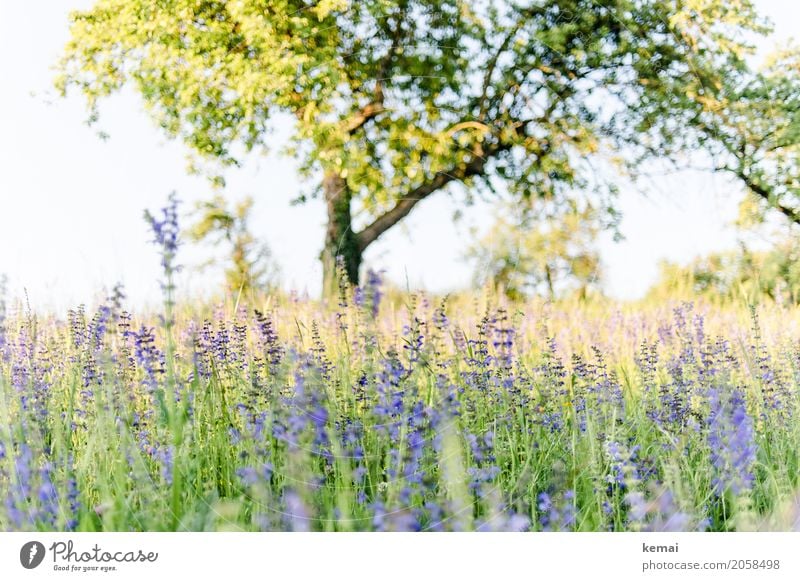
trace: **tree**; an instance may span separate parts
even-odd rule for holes
[[[717,299],[742,299],[755,303],[766,299],[785,304],[798,304],[800,300],[800,244],[795,237],[779,240],[771,250],[753,251],[742,244],[738,250],[714,253],[698,258],[684,266],[665,262],[660,265],[660,276],[648,293],[650,298],[661,299],[684,293],[690,296],[700,295]]]
[[[602,225],[597,210],[588,203],[581,205],[570,199],[564,208],[540,207],[546,205],[540,203],[533,206],[513,206],[497,218],[489,232],[470,248],[468,255],[476,261],[474,281],[478,284],[492,283],[513,300],[519,300],[531,293],[544,293],[553,299],[559,291],[574,287],[582,296],[600,279],[600,260],[594,245]]]
[[[685,121],[685,140],[693,141],[706,149],[708,162],[699,167],[733,176],[744,184],[749,195],[743,200],[742,211],[749,213],[749,221],[765,221],[767,211],[775,211],[793,224],[800,224],[800,49],[790,45],[774,52],[770,55],[764,68],[756,72],[720,78],[717,94],[703,98],[707,103],[706,110]]]
[[[311,193],[325,199],[328,220],[322,257],[326,288],[332,288],[339,255],[350,280],[356,283],[364,251],[426,198],[459,185],[464,198],[507,191],[510,196],[563,198],[590,186],[607,195],[607,183],[592,180],[597,164],[621,159],[634,176],[643,161],[655,158],[686,162],[685,154],[701,151],[740,160],[712,168],[732,172],[755,191],[772,186],[772,177],[753,169],[753,155],[766,146],[773,123],[746,124],[756,111],[775,106],[771,101],[796,86],[797,68],[770,75],[753,72],[746,61],[752,50],[747,38],[769,31],[748,0],[387,0],[368,2],[338,0],[100,0],[89,10],[74,13],[57,85],[65,92],[75,86],[85,94],[93,119],[100,99],[130,84],[138,90],[152,116],[168,135],[184,140],[199,160],[238,164],[245,152],[267,146],[275,115],[288,112],[295,120],[293,143],[287,152],[300,158],[304,175],[319,184]],[[794,144],[797,131],[781,134]]]
[[[271,252],[267,244],[259,243],[250,231],[248,224],[253,203],[249,196],[236,205],[233,209],[229,209],[221,196],[216,196],[210,201],[200,204],[198,208],[198,220],[188,232],[190,238],[197,242],[208,240],[217,246],[222,242],[230,247],[229,265],[225,270],[226,283],[233,292],[246,293],[251,291],[266,290],[276,286],[277,266],[273,263]]]

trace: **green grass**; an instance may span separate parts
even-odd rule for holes
[[[746,306],[699,303],[692,308],[678,303],[619,305],[611,302],[506,304],[497,296],[477,293],[442,302],[420,295],[392,294],[373,319],[370,304],[338,306],[274,296],[246,305],[178,305],[172,329],[160,328],[157,317],[132,317],[112,308],[91,319],[76,311],[67,321],[17,313],[5,321],[0,359],[0,528],[8,530],[478,530],[787,530],[797,526],[798,462],[798,310],[762,306],[756,326]],[[710,415],[710,389],[721,395],[716,423]],[[152,344],[142,340],[141,325],[155,328]],[[275,337],[267,340],[260,329],[268,319]],[[735,393],[742,393],[745,402],[737,417]]]

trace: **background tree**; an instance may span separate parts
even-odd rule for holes
[[[726,158],[710,169],[730,171],[755,191],[770,189],[763,197],[778,207],[782,194],[794,194],[796,181],[784,186],[775,162],[761,163],[762,154],[789,160],[797,132],[783,129],[783,120],[795,122],[790,109],[797,100],[797,61],[788,53],[766,74],[752,72],[747,63],[752,35],[766,33],[749,0],[473,0],[391,0],[376,2],[281,0],[98,0],[92,9],[72,14],[71,38],[66,48],[57,85],[65,92],[72,85],[84,92],[94,119],[99,100],[129,84],[137,89],[151,115],[168,135],[184,140],[198,160],[237,164],[247,151],[265,146],[276,114],[290,113],[295,121],[293,141],[287,152],[299,158],[304,175],[319,186],[309,192],[325,199],[328,219],[322,256],[327,289],[334,287],[335,256],[342,256],[349,279],[356,283],[364,251],[424,199],[462,183],[465,199],[500,191],[515,197],[564,197],[591,186],[599,194],[597,205],[613,202],[607,180],[593,180],[598,165],[617,158],[635,175],[646,160],[656,158],[686,163],[686,154],[701,151]],[[755,119],[770,108],[782,108],[774,119]]]
[[[744,199],[742,211],[748,213],[750,222],[763,222],[769,210],[775,210],[792,224],[800,224],[800,50],[795,46],[788,46],[771,54],[764,68],[756,74],[722,79],[722,89],[711,107],[715,114],[701,114],[688,125],[692,133],[697,132],[697,139],[707,144],[710,155],[709,169],[724,172],[737,178],[746,185],[749,196]]]
[[[742,200],[739,215],[734,224],[740,233],[738,248],[701,256],[686,264],[662,262],[658,279],[648,292],[648,296],[658,300],[679,295],[689,298],[701,294],[707,298],[744,300],[751,304],[766,300],[784,304],[800,304],[800,240],[797,235],[798,226],[793,220],[785,221],[785,213],[766,214],[769,205],[766,199],[752,193]]]
[[[235,292],[242,294],[252,291],[264,291],[277,287],[278,270],[272,259],[271,251],[267,245],[259,242],[251,232],[248,224],[253,202],[252,197],[247,197],[230,209],[221,196],[216,196],[210,201],[200,204],[197,209],[197,221],[188,232],[189,237],[196,242],[208,241],[217,246],[222,243],[228,246],[229,256],[226,261],[225,276],[228,288]]]
[[[737,250],[715,253],[696,259],[687,265],[682,265],[665,262],[661,264],[659,278],[647,295],[652,298],[674,297],[682,294],[688,297],[700,295],[715,299],[741,299],[753,304],[767,299],[782,304],[798,304],[800,300],[800,243],[792,237],[779,242],[769,250],[754,251],[743,245]]]
[[[602,227],[597,210],[589,204],[580,205],[574,200],[569,200],[564,208],[553,209],[551,204],[538,203],[533,206],[511,206],[497,218],[490,231],[469,249],[468,256],[476,261],[474,280],[479,285],[491,283],[513,300],[519,300],[532,293],[544,294],[554,299],[559,292],[573,289],[584,297],[591,286],[599,282],[601,272],[599,256],[594,244]]]

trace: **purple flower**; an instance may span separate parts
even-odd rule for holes
[[[40,484],[37,491],[37,497],[40,505],[39,516],[39,521],[47,524],[51,527],[55,526],[56,521],[59,515],[59,503],[58,494],[51,478],[53,466],[48,463],[40,470]]]
[[[296,532],[307,532],[310,530],[311,520],[308,508],[297,492],[288,489],[284,494],[283,498],[285,507],[284,518],[288,526],[289,530]]]
[[[641,481],[641,477],[637,461],[639,447],[635,446],[629,450],[624,446],[617,442],[612,441],[606,443],[606,450],[611,460],[610,465],[610,471],[606,478],[610,488],[612,485],[622,489],[629,488],[637,484]]]
[[[155,454],[161,468],[161,474],[162,478],[166,484],[171,486],[173,482],[174,460],[174,447],[170,445],[163,447],[159,447]]]
[[[675,532],[704,530],[707,526],[707,521],[703,520],[699,521],[688,514],[680,510],[671,491],[652,485],[650,492],[656,498],[652,500],[647,500],[644,493],[637,491],[628,492],[625,496],[625,501],[629,508],[628,513],[631,529],[652,532]]]
[[[574,504],[575,498],[574,490],[566,490],[563,494],[557,495],[554,499],[548,492],[541,492],[537,497],[537,510],[539,514],[539,522],[544,531],[559,531],[572,530],[576,522],[576,513]]]
[[[367,297],[371,302],[371,311],[373,317],[377,317],[382,296],[381,285],[382,287],[382,279],[380,273],[369,269],[367,273],[366,293]]]
[[[154,330],[143,326],[138,333],[133,332],[135,360],[144,372],[143,384],[151,394],[158,388],[158,375],[163,374],[164,370],[162,365],[163,355],[155,346],[155,339]]]
[[[753,420],[747,413],[744,395],[740,389],[734,389],[726,399],[719,389],[713,389],[709,391],[710,413],[708,419],[708,440],[711,456],[711,462],[714,469],[713,485],[716,495],[721,496],[728,489],[736,496],[751,489],[754,481],[753,468],[756,459],[757,449],[754,438]]]
[[[180,229],[179,227],[177,207],[179,202],[174,191],[168,198],[168,205],[161,209],[160,217],[145,210],[144,216],[154,235],[154,242],[160,249],[162,257],[162,267],[165,274],[168,278],[179,269],[174,262],[178,250]]]
[[[275,325],[271,316],[265,315],[258,310],[254,310],[262,346],[265,350],[267,362],[269,363],[271,373],[275,374],[280,363],[284,355],[284,348],[280,345],[278,335],[275,329]]]

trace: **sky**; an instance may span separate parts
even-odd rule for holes
[[[61,310],[81,303],[93,304],[118,282],[123,283],[131,304],[154,304],[159,298],[159,260],[142,217],[144,209],[159,209],[173,190],[181,197],[184,212],[212,194],[205,178],[188,175],[185,146],[167,139],[145,114],[137,96],[131,90],[109,98],[102,107],[99,127],[87,127],[85,104],[77,94],[62,100],[52,89],[53,67],[68,36],[67,16],[70,11],[90,7],[92,0],[0,1],[0,129],[0,272],[8,277],[11,297],[27,296],[34,307]],[[685,171],[665,178],[645,193],[624,189],[620,198],[622,242],[614,243],[608,235],[599,242],[604,269],[603,289],[609,295],[623,300],[642,296],[657,277],[659,260],[687,263],[697,256],[734,247],[739,236],[732,226],[742,188],[720,176]],[[255,200],[251,230],[268,243],[280,267],[283,287],[314,296],[319,293],[321,274],[319,261],[325,218],[321,201],[315,199],[301,206],[289,204],[302,188],[292,161],[280,156],[250,156],[240,169],[228,173],[225,194],[235,201],[251,194]],[[402,224],[389,231],[365,253],[366,265],[383,270],[394,284],[443,292],[469,286],[473,266],[463,258],[467,244],[491,226],[491,206],[482,203],[465,210],[461,219],[454,222],[455,201],[441,193],[422,202]],[[197,296],[220,287],[221,272],[195,268],[214,250],[184,246],[179,259],[185,265],[179,283],[183,296]],[[766,51],[774,40],[784,41],[793,33],[792,23],[800,21],[800,3],[777,0],[756,0],[759,10],[774,21],[776,34],[759,48]],[[283,124],[272,138],[276,151],[286,139],[288,127]],[[100,140],[98,128],[110,136]]]

